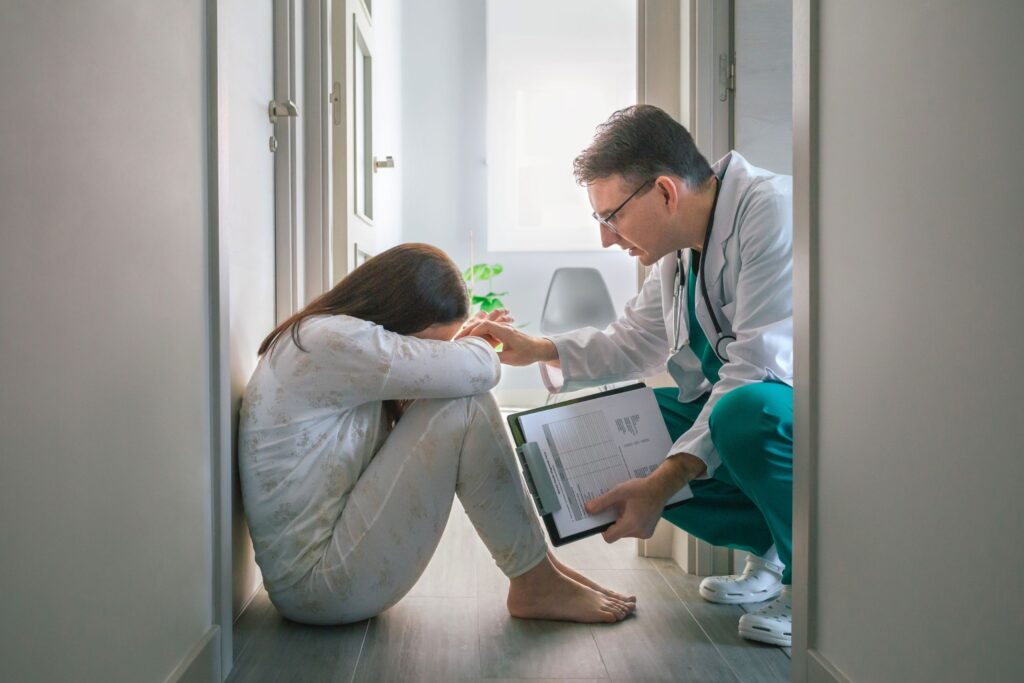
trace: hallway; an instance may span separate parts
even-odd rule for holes
[[[555,622],[529,622],[510,619],[503,605],[507,582],[492,562],[457,500],[448,526],[431,564],[409,595],[387,612],[366,622],[340,627],[306,627],[281,619],[262,589],[235,625],[236,666],[229,680],[234,683],[274,681],[406,681],[447,683],[457,681],[705,681],[711,683],[789,681],[789,659],[781,649],[748,642],[736,635],[740,608],[708,604],[697,595],[698,578],[685,574],[672,561],[637,557],[635,542],[625,541],[609,546],[598,536],[558,549],[560,559],[608,586],[638,595],[637,615],[617,625],[590,626]]]

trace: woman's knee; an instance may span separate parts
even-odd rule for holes
[[[787,419],[786,410],[779,405],[788,398],[781,393],[786,391],[791,405],[791,390],[788,386],[765,383],[758,383],[740,387],[728,392],[716,402],[709,419],[709,425],[712,439],[722,461],[727,464],[732,472],[741,477],[757,477],[766,464],[765,446],[768,435],[777,433],[783,420]]]

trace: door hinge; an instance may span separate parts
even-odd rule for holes
[[[329,97],[332,107],[332,117],[333,125],[340,126],[342,121],[341,108],[341,89],[340,82],[334,81]]]
[[[736,89],[736,64],[734,60],[729,63],[729,72],[728,89],[734,92]]]
[[[733,88],[734,79],[733,78],[734,73],[733,64],[729,55],[723,53],[719,55],[718,63],[717,86],[717,99],[721,102],[726,102],[729,97],[729,93]]]

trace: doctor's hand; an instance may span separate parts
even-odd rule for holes
[[[602,495],[588,501],[585,506],[587,513],[593,515],[608,509],[615,509],[618,519],[601,535],[608,544],[625,537],[650,538],[661,515],[667,500],[690,481],[703,473],[706,467],[702,461],[691,454],[681,453],[670,456],[656,470],[646,477],[623,482]]]
[[[455,340],[468,336],[470,336],[472,328],[481,321],[489,321],[507,324],[514,322],[514,319],[507,309],[496,309],[489,312],[481,311],[467,320],[453,338]],[[482,337],[493,346],[497,346],[500,342],[493,338]]]
[[[467,325],[467,334],[482,337],[495,339],[503,345],[502,350],[497,354],[502,363],[514,366],[524,366],[536,362],[544,362],[557,361],[558,357],[555,345],[550,340],[526,334],[507,323],[489,320],[484,320]]]

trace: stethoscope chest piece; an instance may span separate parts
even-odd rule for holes
[[[727,351],[727,347],[729,343],[736,340],[735,336],[728,334],[722,334],[718,339],[714,347],[714,351],[718,358],[724,362],[728,362]]]

